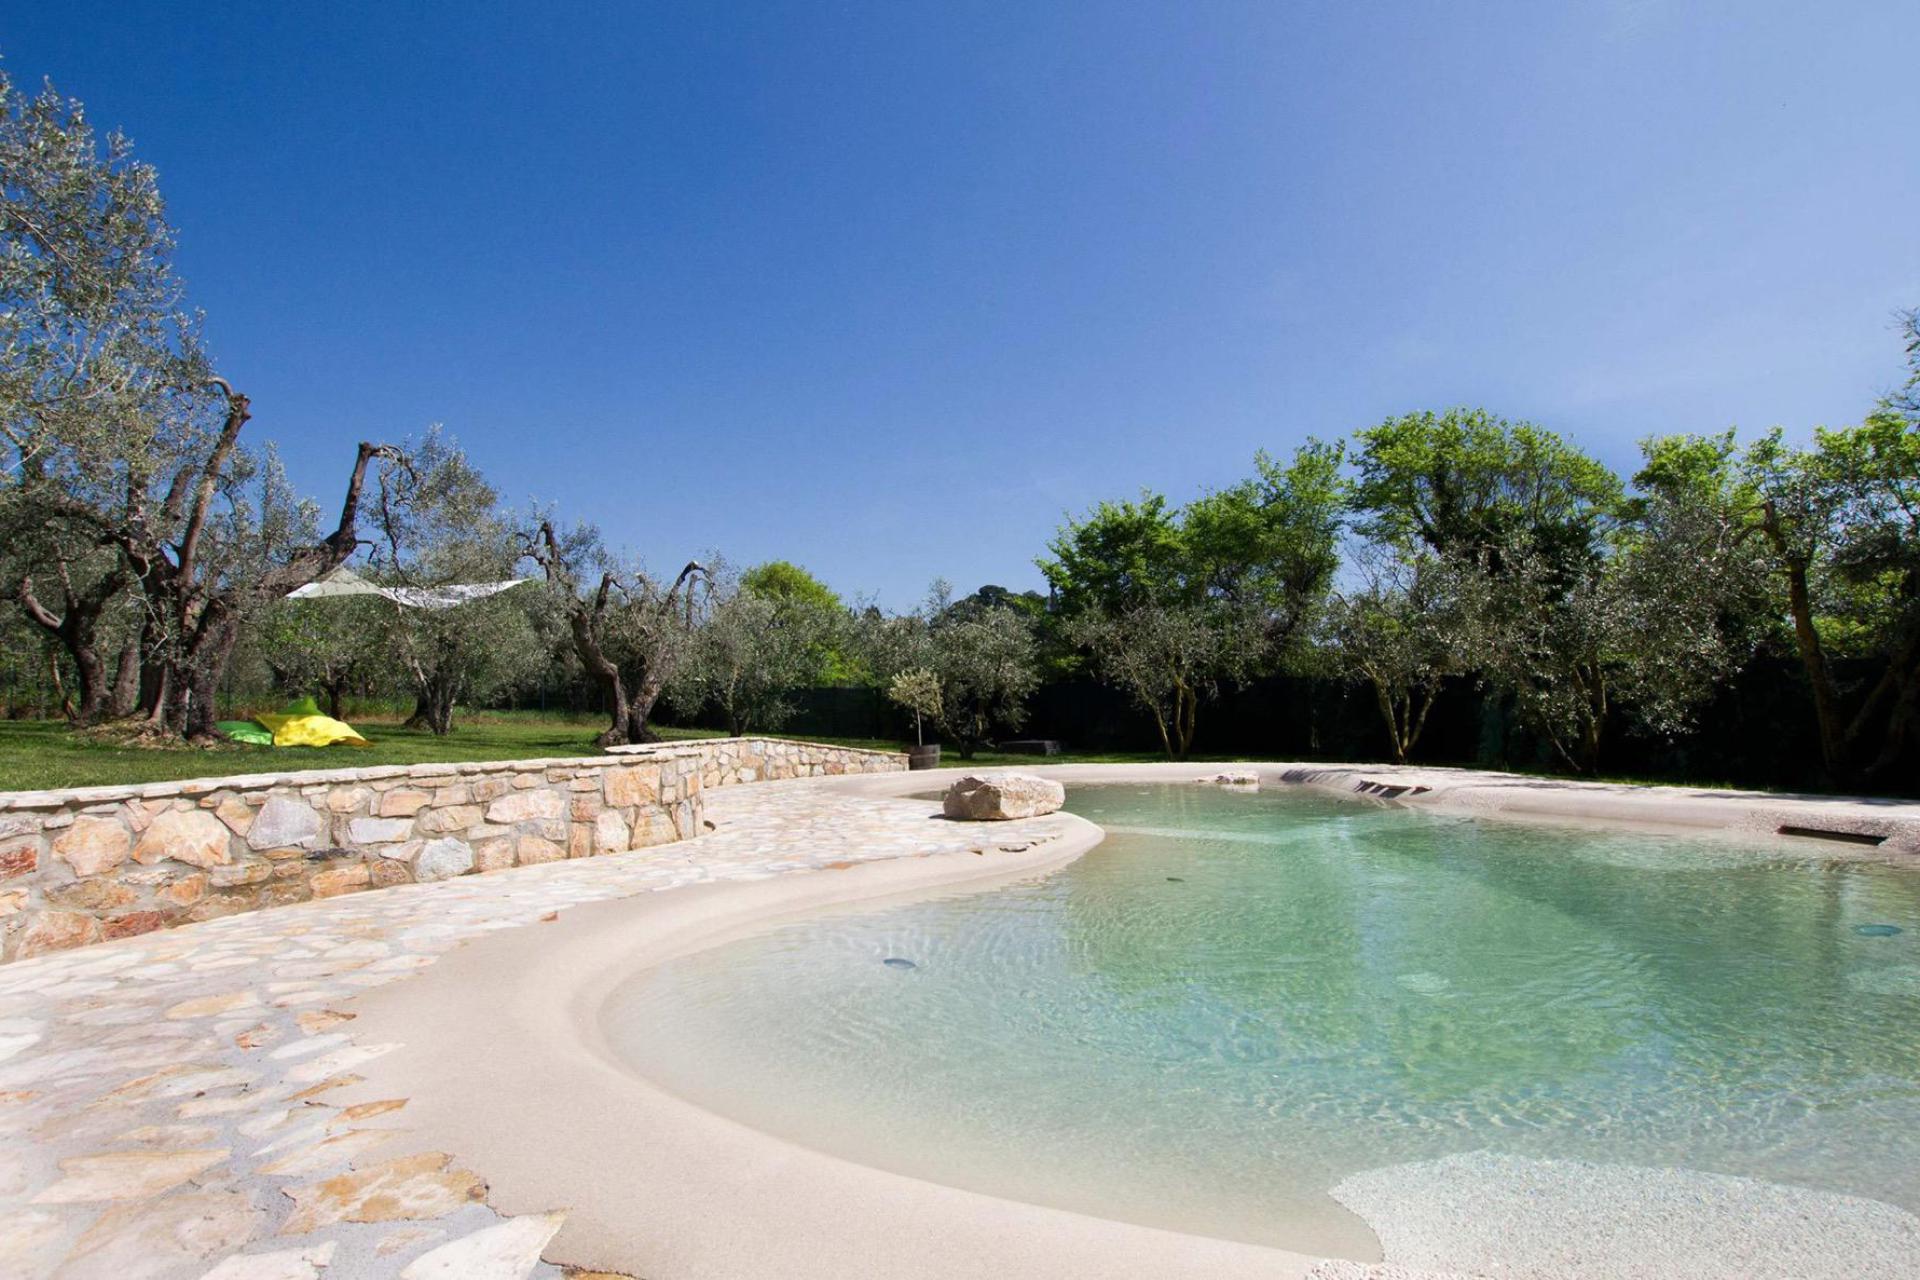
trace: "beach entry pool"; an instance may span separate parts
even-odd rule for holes
[[[1472,1178],[1523,1180],[1570,1162],[1694,1171],[1856,1196],[1865,1232],[1907,1231],[1920,1204],[1920,871],[1867,852],[1465,819],[1351,802],[1296,788],[1248,794],[1192,785],[1074,786],[1067,807],[1106,827],[1108,840],[1064,872],[1013,887],[812,916],[639,973],[606,1005],[602,1025],[615,1052],[640,1073],[705,1108],[815,1149],[930,1181],[1125,1221],[1351,1258],[1379,1257],[1378,1223],[1400,1205],[1438,1204]]]

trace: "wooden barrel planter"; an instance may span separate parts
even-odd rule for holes
[[[929,745],[909,745],[906,749],[910,770],[921,770],[934,769],[940,766],[941,747],[938,743]]]

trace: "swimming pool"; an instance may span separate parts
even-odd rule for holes
[[[1877,857],[1656,835],[1468,820],[1333,799],[1300,789],[1246,794],[1189,786],[1075,786],[1068,807],[1106,827],[1110,837],[1079,863],[1046,879],[985,893],[819,915],[642,972],[618,990],[601,1019],[610,1044],[637,1071],[706,1108],[820,1150],[924,1179],[1111,1218],[1360,1259],[1379,1254],[1374,1230],[1341,1201],[1365,1171],[1427,1166],[1468,1153],[1727,1173],[1920,1206],[1920,872]]]

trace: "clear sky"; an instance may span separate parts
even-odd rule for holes
[[[1254,451],[1347,432],[1401,411],[1469,402],[1554,427],[1625,470],[1646,433],[1855,421],[1901,370],[1891,313],[1920,299],[1920,4],[1673,0],[1554,3],[729,3],[172,3],[0,0],[0,54],[18,82],[50,76],[157,165],[220,368],[254,399],[254,438],[278,440],[301,486],[332,505],[358,438],[394,438],[443,421],[514,501],[551,500],[661,568],[715,547],[741,562],[790,557],[844,591],[907,605],[931,578],[1037,586],[1032,560],[1064,513],[1150,485],[1182,498],[1245,474]]]

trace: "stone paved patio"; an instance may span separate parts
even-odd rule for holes
[[[829,782],[808,780],[726,788],[708,800],[714,833],[681,844],[302,903],[47,956],[0,968],[0,1276],[68,1280],[314,1280],[396,1275],[408,1280],[507,1280],[564,1273],[539,1257],[565,1211],[502,1218],[487,1206],[486,1170],[466,1167],[456,1151],[384,1157],[380,1148],[406,1129],[406,1097],[337,1105],[338,1091],[360,1081],[354,1069],[398,1046],[360,1042],[342,1004],[360,991],[403,980],[461,942],[492,930],[537,926],[573,904],[714,881],[751,879],[876,859],[1039,843],[1061,833],[1056,818],[970,826],[930,821],[934,803],[853,797]]]

